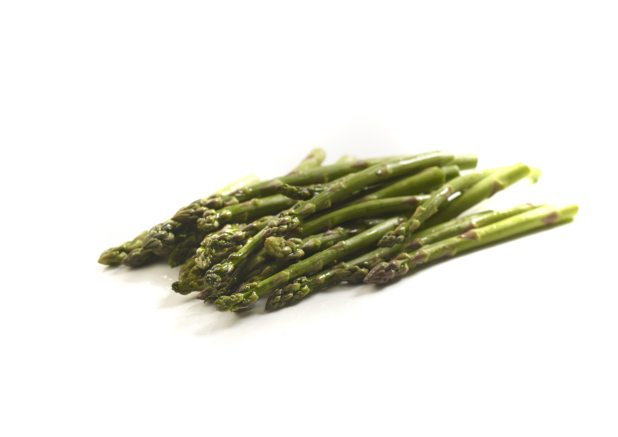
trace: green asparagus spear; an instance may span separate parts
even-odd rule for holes
[[[154,251],[154,246],[157,246],[157,250],[164,252],[163,247],[159,248],[153,241],[150,244],[152,248],[142,251],[143,244],[152,239],[149,232],[141,234],[133,240],[120,246],[109,249],[102,254],[98,262],[105,265],[116,265],[123,264],[131,266],[136,266],[144,264],[156,258]],[[254,175],[250,175],[216,191],[213,195],[226,195],[248,184],[254,183],[260,180]],[[161,233],[162,237],[168,241],[173,238],[165,231],[162,228],[166,227],[167,221],[165,223],[154,227],[156,233]],[[138,251],[131,255],[132,251]],[[170,248],[167,254],[172,250]]]
[[[337,266],[311,277],[302,276],[286,284],[282,287],[276,289],[268,299],[266,305],[266,310],[271,311],[296,303],[305,297],[310,293],[319,289],[335,285],[341,282],[357,283],[362,282],[364,278],[368,273],[368,269],[357,266],[351,265],[341,267]]]
[[[460,168],[456,165],[450,165],[442,167],[442,169],[445,175],[445,181],[449,181],[459,176],[460,176]]]
[[[306,253],[313,252],[329,247],[339,241],[344,240],[366,229],[365,227],[358,227],[346,228],[340,227],[332,229],[321,234],[312,235],[304,239],[296,238],[291,238],[287,240],[281,237],[270,237],[265,240],[264,248],[267,254],[278,259],[285,259],[292,261],[300,259],[304,257]]]
[[[141,248],[144,237],[148,235],[148,231],[144,231],[134,239],[123,244],[117,247],[113,247],[102,253],[98,261],[101,264],[111,266],[115,266],[120,265],[131,251]]]
[[[262,246],[266,238],[272,236],[283,236],[289,231],[297,227],[306,218],[320,209],[328,208],[332,204],[345,198],[362,188],[382,181],[416,172],[435,165],[441,165],[453,159],[453,155],[449,152],[439,151],[426,153],[408,158],[401,159],[385,164],[377,164],[352,175],[343,182],[332,185],[329,190],[321,193],[309,200],[296,204],[291,210],[281,213],[279,218],[273,221],[246,244],[236,253],[230,256],[225,263],[214,265],[205,276],[206,281],[211,284],[215,284],[221,281],[223,277],[229,276],[236,266],[245,260]]]
[[[353,203],[360,203],[372,200],[382,199],[403,196],[410,196],[423,193],[436,186],[443,184],[446,179],[445,171],[439,167],[430,167],[414,175],[402,179],[358,200]]]
[[[308,253],[312,253],[329,248],[336,243],[349,238],[365,230],[365,225],[352,223],[352,226],[345,228],[339,228],[317,235],[313,235],[302,240],[298,240],[299,246],[298,250],[296,254],[290,254],[286,257],[275,257],[275,261],[264,267],[264,263],[267,259],[266,244],[265,247],[240,269],[235,270],[232,276],[225,281],[213,286],[208,285],[200,294],[200,298],[212,303],[219,297],[224,295],[228,295],[235,291],[242,281],[249,282],[259,282],[278,272],[289,265],[292,261],[297,260],[303,257]]]
[[[294,205],[295,201],[285,196],[279,194],[277,195],[261,198],[255,198],[245,202],[227,207],[217,211],[206,210],[203,217],[197,220],[197,226],[200,231],[207,232],[211,232],[219,227],[220,223],[224,223],[232,221],[241,222],[245,222],[249,219],[277,213]]]
[[[289,174],[301,174],[306,172],[309,170],[320,166],[326,157],[326,153],[323,149],[319,148],[314,148],[310,153],[296,168],[292,170]]]
[[[234,311],[251,306],[260,296],[273,290],[278,285],[289,281],[310,272],[318,272],[327,264],[344,257],[348,256],[358,250],[376,243],[382,235],[392,229],[402,220],[398,216],[384,222],[351,238],[339,242],[332,247],[296,263],[276,274],[258,283],[243,284],[238,293],[228,296],[221,296],[215,303],[219,311]]]
[[[494,212],[492,211],[458,219],[424,230],[410,236],[403,243],[389,247],[380,247],[338,265],[330,270],[323,271],[316,275],[308,278],[298,278],[296,285],[291,283],[277,289],[269,298],[266,305],[267,310],[277,309],[297,302],[313,291],[345,281],[350,282],[361,282],[371,269],[379,263],[389,261],[395,256],[403,251],[409,251],[458,235],[466,231],[491,224],[533,209],[538,208],[530,204],[525,204],[516,207]]]
[[[216,210],[239,203],[239,197],[233,195],[225,195],[211,196],[205,199],[200,199],[181,209],[173,219],[180,222],[193,222],[202,217],[207,210]],[[287,175],[303,174],[310,170],[320,166],[325,158],[325,154],[324,149],[316,148],[295,168]],[[245,184],[231,191],[231,193],[237,193],[241,189],[245,187],[252,187],[259,183],[259,179],[250,184]],[[250,198],[240,199],[240,201],[245,201],[250,200]]]
[[[379,243],[379,246],[391,246],[403,242],[405,238],[421,226],[426,220],[437,212],[439,207],[446,203],[449,197],[453,194],[463,190],[474,184],[483,178],[482,173],[473,173],[458,177],[450,181],[431,193],[428,199],[424,200],[407,222],[400,225],[393,231],[386,234]]]
[[[502,168],[485,176],[484,178],[451,202],[442,210],[429,219],[425,225],[426,227],[430,227],[456,217],[468,209],[493,195],[497,192],[507,188],[516,182],[528,176],[530,172],[530,168],[527,165],[519,163],[509,167]]]
[[[376,283],[381,284],[403,275],[416,266],[443,257],[451,257],[461,252],[549,225],[561,223],[572,220],[577,213],[579,208],[576,204],[566,206],[542,206],[492,224],[468,231],[458,236],[425,246],[410,253],[404,252],[388,263],[384,262],[375,266],[363,281],[370,283]]]
[[[458,166],[460,170],[468,170],[475,169],[478,163],[478,159],[477,155],[473,154],[465,154],[463,155],[459,155],[455,156],[454,160],[449,163],[449,165],[454,165]]]
[[[276,194],[278,186],[284,184],[299,186],[323,183],[329,182],[349,174],[359,172],[372,166],[378,164],[391,162],[398,158],[376,158],[378,159],[359,160],[352,163],[345,162],[311,169],[302,174],[293,174],[249,186],[236,191],[232,194],[240,201],[244,201],[259,197],[263,197]]]
[[[203,232],[193,232],[183,238],[181,243],[176,245],[170,254],[168,260],[169,265],[173,268],[184,264],[184,262],[195,255],[196,250],[199,246],[201,241],[205,238],[207,234]]]
[[[333,228],[339,224],[354,219],[374,215],[384,215],[406,211],[415,211],[420,204],[428,199],[428,195],[418,195],[414,196],[406,196],[386,198],[372,200],[338,209],[312,220],[309,220],[296,228],[292,231],[291,235],[295,237],[300,236],[305,236],[329,229]]]

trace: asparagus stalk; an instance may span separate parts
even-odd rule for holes
[[[448,163],[451,165],[455,165],[458,166],[460,170],[467,170],[476,169],[478,162],[478,156],[474,154],[465,154],[463,155],[457,155],[452,162]]]
[[[248,201],[221,209],[217,211],[205,210],[202,218],[197,220],[197,227],[200,231],[207,232],[211,232],[219,227],[221,223],[232,221],[241,222],[245,222],[250,218],[259,217],[272,214],[277,213],[294,205],[295,201],[285,196],[279,194],[263,198],[255,198]]]
[[[365,230],[364,227],[358,227],[347,228],[339,227],[327,231],[323,233],[310,236],[303,239],[295,238],[291,238],[287,240],[281,237],[270,237],[265,240],[264,249],[267,254],[277,259],[285,259],[292,261],[300,259],[304,257],[306,253],[313,252],[332,246],[336,242],[346,239]]]
[[[164,252],[163,247],[159,248],[154,242],[150,242],[151,248],[142,251],[143,244],[152,239],[149,231],[141,234],[133,240],[120,246],[111,248],[104,252],[99,259],[99,263],[106,265],[116,265],[123,264],[131,266],[138,266],[150,261],[156,257],[154,246],[157,246],[157,251]],[[254,175],[250,175],[232,183],[216,191],[213,195],[226,195],[248,184],[254,183],[260,180]],[[161,228],[166,228],[168,221],[153,228],[155,232],[160,234],[165,239],[170,240],[171,236]],[[170,248],[166,254],[172,251]],[[136,250],[135,254],[129,255]]]
[[[217,264],[210,269],[205,278],[208,283],[213,284],[221,281],[222,277],[228,277],[236,266],[245,260],[262,246],[266,238],[272,236],[282,236],[299,225],[304,219],[322,208],[328,208],[331,204],[343,199],[362,188],[388,179],[406,175],[436,165],[441,165],[453,159],[453,155],[447,151],[431,152],[395,161],[385,164],[378,164],[356,173],[345,180],[331,186],[328,191],[324,191],[311,199],[297,204],[290,210],[282,213],[265,228],[240,249],[237,253],[231,255],[225,263]]]
[[[338,265],[330,270],[323,271],[312,277],[302,277],[291,283],[276,289],[269,298],[266,305],[266,310],[273,310],[296,303],[313,291],[345,281],[350,282],[361,282],[371,269],[379,263],[391,260],[395,256],[403,251],[410,251],[460,234],[466,231],[491,224],[536,208],[533,204],[524,204],[516,207],[494,212],[492,211],[458,219],[424,230],[408,237],[405,242],[389,247],[380,247]]]
[[[266,266],[263,265],[267,258],[266,243],[265,247],[240,269],[235,270],[232,276],[223,282],[213,285],[206,285],[206,287],[200,294],[198,298],[205,300],[209,302],[214,302],[219,296],[231,294],[239,284],[243,281],[259,282],[278,272],[290,264],[291,261],[300,259],[308,253],[312,253],[329,248],[336,243],[349,238],[365,230],[364,226],[361,223],[360,226],[353,226],[346,228],[338,228],[319,235],[314,235],[294,242],[300,244],[296,254],[292,255],[275,257],[275,261]],[[204,282],[197,282],[201,285]]]
[[[291,234],[294,236],[305,236],[329,229],[333,228],[339,224],[358,218],[374,215],[386,215],[390,213],[394,213],[406,211],[415,211],[420,204],[429,198],[425,195],[418,195],[416,196],[404,196],[380,199],[367,201],[359,204],[354,204],[331,212],[302,224],[295,228]]]
[[[338,259],[348,256],[358,250],[376,243],[384,233],[392,229],[402,220],[398,216],[384,222],[353,237],[339,242],[332,247],[296,263],[276,274],[258,283],[244,284],[237,293],[230,296],[221,296],[215,303],[219,311],[236,311],[251,306],[260,296],[273,290],[278,285],[289,281],[305,274],[322,270],[323,266]]]
[[[222,253],[228,251],[228,249],[234,246],[241,245],[250,237],[254,235],[266,226],[274,217],[270,216],[265,216],[247,225],[235,224],[225,226],[219,231],[211,234],[204,238],[200,246],[195,252],[197,265],[203,269],[209,268],[214,259],[222,259]]]
[[[402,179],[358,200],[353,203],[361,203],[373,200],[389,198],[401,196],[410,196],[423,193],[436,186],[443,184],[446,179],[446,175],[443,169],[439,167],[430,167],[414,175]]]
[[[202,232],[194,232],[196,233],[191,233],[182,240],[182,242],[175,247],[170,254],[168,260],[169,265],[173,268],[183,264],[187,260],[195,255],[196,250],[199,246],[201,241],[206,237],[206,233]]]
[[[577,214],[579,207],[575,204],[565,206],[542,206],[506,219],[475,229],[470,230],[458,236],[446,239],[436,243],[427,245],[410,253],[403,252],[390,262],[380,263],[374,267],[364,280],[365,282],[382,284],[403,275],[416,266],[442,257],[452,257],[458,253],[549,225],[562,223],[572,220]]]
[[[445,180],[448,181],[457,177],[460,176],[460,168],[456,165],[450,165],[442,167],[442,169],[445,175]]]
[[[259,178],[250,182],[237,186],[225,193],[218,193],[218,195],[212,195],[203,199],[199,199],[180,209],[172,219],[178,222],[185,223],[194,223],[203,216],[209,214],[215,210],[238,204],[239,200],[234,194],[239,192],[246,187],[252,187],[260,183]],[[312,169],[319,167],[325,158],[325,151],[320,148],[316,148],[296,167],[288,175],[303,174]],[[250,198],[240,200],[242,201],[250,200]]]
[[[204,212],[209,209],[213,210],[239,203],[239,199],[234,194],[225,196],[221,195],[198,200],[180,210],[174,218],[176,220],[182,222],[185,220],[194,221],[202,217]],[[310,170],[320,166],[325,158],[325,151],[320,148],[316,148],[296,167],[287,175],[303,174]],[[231,191],[231,193],[239,193],[243,187],[251,187],[259,183],[259,179],[252,183],[242,185]],[[243,201],[250,200],[250,198],[240,200]]]
[[[326,152],[321,148],[315,148],[310,152],[308,156],[304,158],[298,166],[288,174],[301,174],[306,172],[309,170],[320,166],[324,160],[326,156]]]
[[[391,246],[403,242],[405,238],[421,226],[426,220],[437,212],[439,207],[446,203],[449,197],[453,194],[463,190],[477,182],[483,178],[482,173],[472,173],[470,174],[458,177],[450,181],[431,193],[431,194],[416,210],[413,215],[407,222],[400,225],[393,231],[386,234],[379,243],[379,246]]]
[[[502,168],[488,174],[480,181],[474,185],[464,193],[452,201],[442,210],[427,221],[426,226],[430,227],[456,217],[471,207],[492,196],[497,192],[507,188],[516,182],[528,176],[530,172],[530,168],[524,164],[520,163],[508,167]]]
[[[352,283],[356,283],[361,282],[368,273],[368,269],[352,265],[350,266],[337,266],[311,277],[302,276],[286,284],[282,287],[276,289],[268,299],[266,303],[266,310],[270,311],[282,308],[297,303],[310,293],[319,289],[329,287],[345,281]]]
[[[114,266],[120,265],[131,251],[141,248],[144,237],[148,235],[148,231],[144,231],[132,240],[129,241],[117,247],[113,247],[103,252],[100,256],[98,262],[103,265]]]
[[[329,182],[349,174],[359,172],[367,168],[380,163],[390,162],[396,158],[376,158],[378,159],[359,160],[352,162],[342,162],[327,166],[323,166],[311,169],[301,174],[292,174],[256,184],[237,190],[232,194],[240,201],[244,201],[259,197],[263,197],[276,194],[278,185],[286,184],[299,186],[323,183]]]

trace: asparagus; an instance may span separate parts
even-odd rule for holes
[[[284,184],[299,186],[324,183],[337,179],[352,173],[356,173],[375,165],[394,161],[402,158],[379,158],[375,159],[359,160],[351,163],[346,161],[327,166],[317,167],[300,174],[294,174],[262,182],[237,190],[232,194],[240,201],[244,201],[259,197],[263,197],[276,194],[278,186]]]
[[[423,246],[455,236],[469,230],[485,226],[539,207],[532,204],[528,203],[514,207],[498,211],[491,211],[451,220],[452,221],[423,230],[412,235],[405,244],[405,250],[415,250]]]
[[[237,224],[226,225],[220,230],[205,237],[195,252],[197,264],[203,269],[207,269],[211,264],[213,259],[222,259],[222,253],[228,251],[229,248],[237,245],[241,245],[250,237],[254,235],[266,226],[268,222],[275,218],[272,216],[265,216],[247,225]]]
[[[220,311],[236,311],[251,306],[260,296],[273,290],[277,285],[291,280],[308,273],[321,271],[323,266],[336,260],[347,256],[358,250],[376,243],[384,233],[392,229],[401,221],[400,217],[395,217],[346,240],[340,241],[332,247],[296,263],[276,274],[262,281],[245,284],[234,294],[230,296],[222,296],[216,300],[215,304]]]
[[[458,219],[430,228],[408,237],[403,243],[389,247],[380,247],[338,265],[331,270],[323,271],[316,275],[308,278],[298,278],[296,286],[293,282],[275,290],[268,300],[266,306],[266,310],[272,310],[296,303],[313,291],[345,281],[350,282],[361,282],[371,269],[379,263],[388,261],[401,252],[412,250],[455,236],[472,229],[488,225],[532,209],[537,208],[529,203],[515,207],[495,212],[492,211]]]
[[[321,148],[316,148],[311,151],[309,155],[303,159],[299,165],[288,174],[301,174],[306,172],[309,170],[320,166],[324,160],[326,156],[326,152]]]
[[[177,244],[170,254],[168,260],[169,265],[173,268],[183,264],[188,259],[195,255],[196,249],[207,234],[199,231],[195,233],[192,233],[182,240],[181,244]]]
[[[197,220],[197,227],[200,231],[207,232],[211,232],[219,227],[220,223],[232,221],[241,222],[245,222],[250,218],[259,217],[279,212],[294,205],[295,201],[285,196],[279,194],[263,198],[255,198],[245,202],[227,207],[217,211],[205,210],[202,218]]]
[[[296,303],[313,291],[340,283],[346,281],[352,283],[362,282],[363,278],[368,274],[368,269],[356,266],[350,266],[339,268],[336,267],[309,278],[302,276],[280,288],[277,288],[268,299],[266,305],[266,310],[271,311]]]
[[[291,261],[303,258],[306,253],[313,252],[332,246],[336,242],[346,239],[365,230],[363,225],[349,228],[338,227],[327,231],[323,233],[310,236],[303,239],[295,238],[291,238],[287,240],[281,237],[269,237],[265,240],[264,249],[267,254],[277,259],[286,259]]]
[[[412,216],[407,222],[400,225],[393,231],[386,234],[379,242],[378,246],[391,246],[403,242],[403,240],[421,226],[426,220],[437,212],[439,207],[443,205],[448,199],[453,194],[463,190],[477,182],[483,178],[482,174],[478,173],[472,173],[470,174],[458,177],[450,181],[431,193],[431,195],[424,201],[418,207]]]
[[[267,258],[267,245],[246,264],[240,269],[235,270],[231,277],[217,284],[211,285],[207,285],[202,281],[195,281],[199,286],[206,287],[197,298],[213,302],[220,296],[230,294],[241,281],[247,281],[258,282],[278,272],[290,264],[290,261],[296,260],[301,258],[307,253],[313,253],[330,247],[339,241],[347,239],[365,230],[364,225],[360,224],[357,226],[353,226],[346,228],[338,228],[319,235],[314,235],[298,241],[300,247],[296,255],[275,257],[275,261],[266,266],[263,265]],[[190,291],[189,287],[184,290]]]
[[[458,166],[460,170],[468,170],[475,169],[478,163],[478,159],[477,155],[473,154],[465,154],[463,155],[459,155],[455,156],[454,160],[449,163],[450,165],[454,165]]]
[[[360,189],[378,182],[420,171],[425,168],[446,163],[453,159],[453,155],[449,152],[440,151],[431,152],[403,159],[398,159],[385,164],[377,164],[352,175],[343,182],[332,185],[329,190],[321,193],[309,200],[296,204],[291,210],[281,213],[278,218],[270,223],[236,253],[231,255],[226,262],[213,266],[205,276],[207,283],[214,284],[221,281],[223,277],[229,276],[236,266],[245,260],[263,245],[265,238],[272,236],[282,236],[299,225],[304,219],[322,208],[328,208],[333,203],[345,198]]]
[[[404,196],[380,199],[367,201],[359,204],[354,204],[331,212],[302,224],[295,228],[292,232],[292,236],[305,236],[330,229],[341,223],[354,219],[362,217],[407,211],[415,211],[420,203],[426,200],[429,196],[423,195],[415,196]]]
[[[508,167],[502,168],[488,174],[480,181],[474,185],[468,190],[448,204],[445,208],[433,216],[426,224],[427,228],[458,216],[463,212],[480,202],[492,196],[497,192],[505,189],[516,182],[528,176],[530,169],[527,165],[521,163]]]
[[[442,167],[434,167],[425,170],[415,175],[401,179],[372,194],[367,195],[355,201],[355,203],[360,203],[364,201],[396,196],[418,194],[424,192],[453,178],[459,176],[459,168],[456,164]],[[276,188],[279,193],[296,200],[307,200],[328,189],[337,180],[330,183],[307,186],[296,186],[288,184],[282,184]]]
[[[439,167],[430,167],[417,174],[402,179],[358,200],[353,203],[360,203],[372,200],[382,199],[400,196],[409,196],[423,193],[436,186],[443,184],[446,179],[445,171]]]
[[[144,237],[148,235],[148,231],[144,231],[135,238],[117,247],[112,247],[101,254],[98,262],[103,265],[114,266],[120,265],[131,251],[141,248]]]
[[[133,240],[120,246],[109,249],[102,254],[98,262],[105,265],[116,265],[123,264],[131,266],[136,266],[141,265],[155,258],[154,248],[142,251],[143,244],[151,240],[150,231],[141,234]],[[254,175],[250,175],[216,191],[213,195],[226,195],[248,184],[256,183],[259,179]],[[161,227],[165,227],[165,224],[154,226],[155,232],[162,232]],[[163,232],[163,237],[169,239],[169,235]],[[152,241],[151,246],[155,244]]]
[[[572,220],[578,212],[578,205],[569,205],[565,206],[542,206],[492,224],[468,231],[458,236],[446,239],[436,243],[425,246],[410,253],[403,252],[388,263],[384,262],[375,266],[364,280],[364,282],[381,284],[403,275],[416,266],[442,257],[451,257],[461,252],[549,225],[562,223]]]
[[[460,168],[456,165],[450,165],[442,167],[442,169],[445,175],[445,180],[448,181],[459,176],[460,176]]]
[[[336,162],[345,164],[346,163],[350,164],[355,162],[359,159],[354,156],[350,155],[344,155]]]
[[[259,183],[259,179],[249,184],[244,184],[231,191],[231,195],[210,196],[204,199],[200,199],[183,208],[177,212],[173,219],[180,222],[195,222],[207,212],[205,211],[220,209],[224,207],[234,205],[239,203],[239,199],[235,194],[245,187],[253,187]],[[287,175],[303,174],[312,169],[319,167],[325,158],[325,154],[324,150],[320,148],[316,148],[296,167]],[[243,201],[250,200],[251,197],[240,200]]]

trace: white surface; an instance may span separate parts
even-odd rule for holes
[[[222,435],[615,436],[618,432],[617,321],[614,177],[618,114],[616,2],[330,2],[301,4],[292,2],[12,2],[0,5],[0,143],[2,147],[3,226],[1,324],[2,339],[0,432],[4,435]],[[178,207],[252,171],[267,179],[286,171],[316,145],[327,149],[329,162],[348,152],[363,157],[442,149],[480,154],[482,168],[522,161],[545,170],[539,185],[513,187],[490,202],[497,207],[527,202],[577,202],[583,208],[575,223],[434,265],[389,287],[342,287],[312,296],[301,305],[269,314],[256,311],[241,315],[222,313],[169,289],[178,272],[160,264],[137,270],[105,268],[95,263],[100,252],[169,217]]]

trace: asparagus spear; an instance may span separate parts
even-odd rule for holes
[[[442,210],[429,219],[425,225],[426,227],[430,227],[456,217],[468,209],[493,195],[497,192],[507,188],[516,182],[528,176],[530,169],[527,165],[521,163],[508,167],[502,168],[488,174],[481,180],[464,193],[451,202]]]
[[[478,159],[477,155],[473,154],[466,154],[462,155],[457,155],[452,162],[448,163],[451,165],[455,165],[458,166],[460,170],[468,170],[475,169],[478,163]]]
[[[301,174],[306,172],[309,170],[320,166],[324,160],[326,156],[326,152],[321,148],[315,148],[310,152],[308,156],[304,158],[298,166],[288,174]]]
[[[151,250],[146,250],[142,252],[141,247],[142,249],[144,241],[149,239],[149,231],[141,234],[133,240],[120,246],[109,249],[102,254],[98,262],[105,265],[116,265],[123,264],[133,266],[141,265],[155,258],[155,253]],[[232,183],[216,191],[213,195],[226,195],[248,184],[254,183],[260,180],[254,175],[250,175]],[[130,253],[137,250],[137,252],[129,257]],[[158,233],[160,225],[156,225]]]
[[[263,197],[276,194],[278,185],[287,184],[301,186],[329,182],[349,174],[359,172],[371,166],[378,164],[392,161],[395,158],[376,158],[378,159],[358,160],[352,163],[346,162],[342,162],[327,166],[323,166],[311,169],[304,173],[287,175],[282,177],[262,182],[237,190],[232,194],[240,201],[244,201],[259,197]]]
[[[235,224],[225,226],[219,231],[208,235],[201,243],[200,247],[195,250],[196,260],[197,264],[203,269],[209,268],[213,259],[221,259],[221,254],[226,251],[231,247],[238,245],[242,245],[248,238],[254,235],[266,226],[274,217],[272,216],[265,216],[247,225]]]
[[[358,227],[346,228],[340,227],[329,230],[323,233],[310,236],[303,239],[295,238],[291,238],[287,240],[281,237],[270,237],[265,240],[264,249],[267,254],[277,259],[286,259],[290,261],[297,260],[303,258],[306,253],[314,252],[331,246],[337,242],[348,238],[366,229]]]
[[[183,264],[187,260],[195,255],[196,250],[199,246],[201,241],[206,237],[206,233],[202,232],[194,232],[185,237],[180,244],[177,244],[170,254],[168,260],[169,265],[173,268]]]
[[[395,217],[346,240],[340,241],[332,247],[296,263],[276,274],[258,283],[244,284],[237,293],[230,296],[221,296],[215,303],[219,311],[234,311],[251,306],[260,296],[273,290],[279,284],[284,283],[310,272],[318,272],[327,264],[353,253],[358,250],[376,243],[383,234],[392,229],[401,221],[400,217]]]
[[[228,206],[234,205],[239,203],[239,199],[233,194],[245,187],[252,187],[259,183],[259,179],[249,184],[244,184],[230,191],[231,195],[226,195],[210,196],[204,199],[199,199],[193,202],[188,206],[181,208],[173,218],[175,220],[181,222],[194,222],[204,215],[205,211],[219,209]],[[312,169],[319,167],[325,158],[325,151],[320,148],[316,148],[296,167],[287,175],[303,174]],[[241,199],[243,202],[251,198]]]
[[[272,236],[282,236],[299,225],[304,219],[320,209],[328,208],[331,204],[344,198],[364,187],[382,181],[412,173],[436,165],[440,165],[453,159],[453,155],[449,152],[439,151],[422,154],[405,159],[401,159],[385,164],[377,164],[352,175],[343,182],[332,185],[329,190],[321,193],[309,200],[297,204],[290,210],[282,213],[246,244],[236,253],[230,256],[226,262],[213,266],[205,276],[207,283],[214,284],[221,281],[222,277],[229,276],[236,266],[247,259],[251,254],[256,252],[263,245],[265,238]]]
[[[443,169],[439,167],[430,167],[414,175],[402,179],[358,200],[353,203],[360,203],[380,199],[390,198],[400,196],[409,196],[423,193],[436,186],[443,184],[446,179],[446,175]]]
[[[457,177],[460,176],[460,168],[456,165],[450,165],[442,167],[442,169],[445,175],[445,180],[448,181]]]
[[[384,262],[375,266],[363,281],[370,283],[376,283],[381,284],[403,275],[416,266],[443,257],[451,257],[458,253],[549,225],[561,223],[572,220],[579,210],[578,205],[568,205],[566,206],[542,206],[492,224],[468,231],[458,236],[425,246],[410,253],[404,252],[388,263]]]
[[[330,270],[323,271],[314,276],[298,278],[296,284],[291,283],[277,289],[269,298],[266,305],[266,310],[272,310],[296,303],[308,294],[318,289],[337,284],[344,281],[351,282],[361,282],[371,269],[379,263],[388,261],[401,252],[413,250],[460,234],[466,231],[491,224],[533,209],[538,207],[530,204],[524,204],[516,207],[494,212],[492,211],[458,219],[424,230],[408,237],[405,242],[389,247],[380,247],[338,265]]]
[[[296,303],[312,292],[325,287],[332,286],[345,281],[352,283],[356,283],[361,282],[368,273],[368,269],[353,265],[349,266],[335,267],[311,277],[302,276],[286,284],[282,287],[276,289],[268,299],[266,305],[266,310],[271,311]]]
[[[220,222],[237,221],[245,221],[251,217],[262,216],[278,212],[293,205],[294,201],[279,194],[261,199],[252,199],[240,204],[229,201],[230,205],[216,211],[206,207],[206,205],[212,204],[213,198],[199,200],[180,210],[173,219],[152,228],[143,243],[143,249],[136,261],[141,262],[142,257],[146,251],[150,251],[159,256],[164,256],[169,254],[177,247],[182,244],[184,239],[190,235],[192,236],[190,244],[177,251],[170,263],[174,266],[181,262],[181,258],[186,257],[190,250],[190,246],[195,246],[195,242],[202,239],[204,233],[211,232],[219,227]],[[316,149],[291,173],[297,175],[317,166],[323,161],[325,155],[322,149]],[[197,220],[197,228],[200,232],[193,236],[195,232],[191,226]],[[178,233],[184,233],[184,238],[177,238]],[[129,261],[135,262],[131,257]],[[202,218],[198,218],[201,213]]]
[[[443,168],[435,167],[428,168],[417,174],[398,180],[374,193],[365,196],[355,201],[356,203],[383,198],[406,195],[419,194],[443,183],[447,180],[459,175],[459,168],[455,165],[450,165]],[[295,186],[288,184],[283,184],[277,187],[279,193],[291,198],[298,200],[307,200],[328,189],[332,184],[349,176],[349,175],[327,184],[320,184],[309,186]],[[355,203],[350,201],[348,204]],[[448,171],[448,179],[446,174]]]
[[[317,235],[313,235],[302,240],[297,240],[299,247],[296,253],[285,256],[275,257],[275,261],[266,266],[263,265],[267,257],[266,245],[246,264],[240,269],[234,271],[232,277],[228,278],[223,282],[213,285],[207,285],[205,290],[200,294],[199,298],[213,303],[218,297],[231,294],[239,284],[243,281],[259,282],[278,272],[288,266],[291,261],[297,260],[303,257],[308,253],[312,253],[329,248],[339,241],[345,240],[365,230],[364,226],[361,224],[358,226],[353,226],[346,228],[339,228]]]
[[[359,204],[355,204],[335,210],[329,213],[308,221],[297,227],[291,233],[292,236],[305,236],[329,229],[333,228],[339,224],[354,219],[374,215],[386,215],[389,213],[394,213],[406,211],[415,211],[420,204],[428,199],[428,195],[419,195],[415,196],[404,196],[380,199],[367,201]]]
[[[103,252],[100,256],[98,262],[104,265],[113,266],[120,265],[129,253],[136,249],[141,248],[144,237],[148,234],[148,231],[144,231],[135,238],[117,247],[113,247]]]
[[[402,242],[410,234],[420,227],[426,220],[437,212],[439,207],[443,205],[448,199],[453,194],[463,190],[477,182],[483,178],[482,173],[472,173],[470,174],[458,177],[450,181],[431,193],[429,197],[419,205],[413,215],[407,222],[400,225],[393,231],[386,234],[379,242],[379,246],[391,246]]]
[[[200,231],[207,232],[211,232],[219,227],[220,223],[228,222],[233,220],[239,222],[245,222],[250,218],[259,217],[272,214],[277,213],[294,205],[295,201],[283,195],[277,194],[277,195],[261,198],[255,198],[248,201],[221,209],[217,211],[205,210],[202,218],[197,220],[197,227]]]

